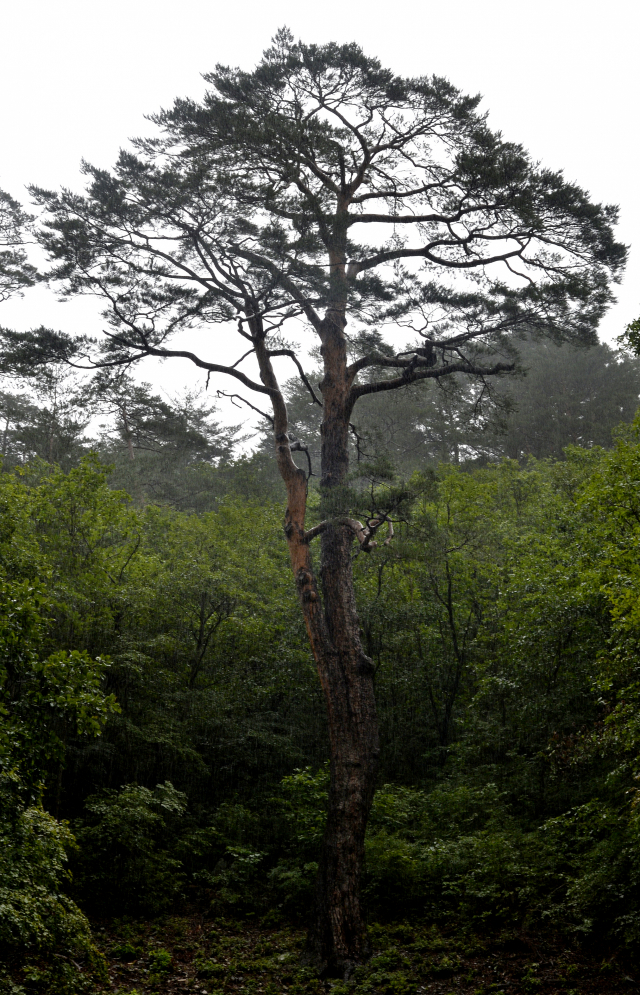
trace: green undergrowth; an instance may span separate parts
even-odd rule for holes
[[[37,993],[56,995],[83,995],[94,990],[94,982],[105,975],[104,959],[94,943],[89,921],[68,893],[70,882],[67,855],[76,843],[66,825],[56,821],[42,807],[38,798],[30,797],[26,787],[15,774],[5,774],[0,769],[0,995],[31,995]]]
[[[372,958],[348,980],[319,979],[312,969],[303,965],[304,930],[281,921],[273,912],[263,917],[206,919],[199,915],[164,917],[150,922],[127,920],[96,924],[96,935],[109,963],[109,990],[121,995],[164,995],[181,992],[193,995],[379,995],[420,995],[427,992],[444,995],[454,992],[475,995],[498,993],[558,992],[577,993],[627,991],[630,979],[615,961],[590,961],[575,950],[511,930],[482,935],[463,930],[444,930],[424,920],[369,924],[368,932]]]
[[[508,799],[493,783],[477,788],[449,783],[429,791],[385,784],[376,794],[365,843],[366,861],[363,895],[370,917],[426,919],[455,930],[460,922],[479,933],[515,927],[563,935],[567,941],[597,946],[602,954],[619,948],[635,958],[640,934],[640,865],[637,845],[640,828],[636,811],[595,801],[524,831],[514,817]],[[74,824],[79,849],[73,860],[74,892],[81,908],[91,914],[153,918],[188,901],[207,911],[210,916],[267,915],[271,909],[288,921],[303,920],[311,902],[325,817],[328,773],[325,767],[314,773],[307,767],[285,778],[262,810],[231,802],[220,805],[205,828],[194,828],[185,816],[187,799],[168,782],[152,791],[135,784],[88,799],[85,819]]]

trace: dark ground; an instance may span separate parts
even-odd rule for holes
[[[319,981],[309,969],[300,966],[299,958],[304,932],[284,925],[270,925],[268,916],[260,922],[205,917],[193,914],[163,918],[147,924],[130,921],[94,923],[97,942],[109,961],[109,983],[103,989],[121,995],[279,995],[427,995],[552,995],[579,995],[629,993],[640,989],[634,979],[636,972],[612,959],[590,959],[586,954],[538,937],[506,932],[487,941],[471,935],[442,935],[436,927],[417,922],[370,926],[373,959],[349,982]]]

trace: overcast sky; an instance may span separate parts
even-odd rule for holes
[[[393,0],[389,2],[326,0],[314,4],[276,0],[173,0],[0,0],[2,43],[0,59],[0,186],[23,202],[28,202],[25,185],[81,187],[80,158],[109,167],[127,138],[150,130],[142,117],[181,96],[200,97],[205,87],[199,75],[220,62],[252,68],[278,26],[286,25],[304,41],[355,41],[393,70],[404,75],[442,74],[466,92],[482,94],[491,126],[502,131],[507,139],[520,142],[547,167],[564,169],[567,178],[588,189],[593,199],[620,205],[619,237],[631,246],[630,262],[615,306],[602,323],[601,336],[610,342],[640,311],[640,196],[638,191],[640,94],[640,4],[635,0],[536,0],[526,3],[515,0]],[[0,323],[21,329],[43,324],[69,330],[95,330],[95,309],[83,300],[60,305],[49,291],[40,288],[2,307]],[[190,370],[167,368],[157,374],[164,386],[189,382]]]

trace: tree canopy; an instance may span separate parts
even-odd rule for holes
[[[33,285],[36,278],[36,268],[28,262],[24,245],[29,226],[32,219],[11,196],[0,189],[0,302],[20,292],[25,288]]]
[[[271,353],[294,356],[278,338],[283,320],[301,316],[318,332],[323,309],[344,298],[355,326],[348,336],[357,341],[360,327],[405,327],[419,351],[380,350],[378,339],[360,339],[356,374],[372,368],[385,374],[354,387],[354,396],[449,372],[492,369],[513,331],[534,329],[559,339],[594,343],[597,324],[611,298],[610,278],[619,275],[626,251],[614,238],[615,208],[592,204],[585,192],[559,174],[538,167],[524,150],[491,131],[475,97],[466,97],[441,78],[400,79],[354,45],[303,45],[282,30],[253,73],[221,67],[204,77],[212,87],[201,104],[184,99],[154,117],[161,136],[135,142],[133,152],[123,151],[113,172],[85,164],[90,183],[86,195],[33,191],[50,212],[49,232],[43,239],[69,292],[94,292],[105,299],[112,327],[105,348],[104,362],[186,352],[167,344],[179,330],[239,318],[241,333],[251,315],[259,315],[272,329]],[[271,388],[210,357],[197,357],[198,365],[211,372],[223,370],[247,387],[269,395]],[[65,343],[75,356],[90,344]]]

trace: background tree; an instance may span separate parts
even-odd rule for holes
[[[20,294],[24,288],[34,285],[37,275],[36,269],[28,261],[24,246],[32,219],[11,196],[0,189],[0,302],[16,294]]]
[[[153,502],[170,503],[178,507],[201,507],[202,501],[198,499],[206,480],[211,487],[211,475],[206,472],[230,459],[235,444],[240,441],[237,427],[224,427],[214,420],[216,405],[202,402],[194,392],[180,398],[166,399],[152,392],[150,384],[136,382],[119,368],[95,378],[92,387],[91,407],[94,415],[108,418],[100,426],[100,436],[95,445],[102,458],[114,463],[113,486],[126,488],[138,503]]]
[[[640,367],[637,360],[615,351],[605,344],[578,349],[565,344],[559,346],[550,341],[527,339],[520,345],[520,362],[526,375],[510,389],[501,383],[496,390],[498,400],[508,392],[512,398],[512,409],[505,419],[504,431],[498,436],[489,429],[487,442],[501,454],[513,459],[520,459],[527,456],[562,458],[564,446],[579,445],[588,448],[595,445],[609,447],[612,443],[612,431],[622,422],[631,422],[638,406],[640,395]]]
[[[0,392],[0,417],[2,421],[2,453],[6,467],[36,459],[58,464],[68,469],[89,451],[90,439],[84,434],[91,418],[86,404],[80,397],[76,378],[58,364],[51,363],[37,368],[27,380],[21,378],[26,390],[19,394],[7,391]]]
[[[445,462],[453,463],[534,457],[562,459],[566,445],[611,447],[613,430],[622,422],[631,423],[640,399],[640,365],[636,359],[601,343],[587,348],[527,337],[518,342],[520,376],[487,383],[465,383],[460,374],[419,383],[391,396],[374,394],[362,399],[351,422],[351,462],[386,457],[401,476],[408,478],[412,473]],[[294,379],[287,384],[289,418],[295,432],[319,459],[321,412],[300,382]],[[262,452],[270,443],[270,435],[265,424]]]
[[[481,456],[499,456],[502,437],[513,403],[510,392],[504,389],[498,396],[494,385],[484,382],[474,383],[458,374],[434,380],[420,381],[399,392],[366,395],[358,404],[350,424],[350,459],[352,465],[385,458],[400,477],[407,479],[412,473],[441,462],[461,462]],[[322,411],[313,402],[300,380],[293,379],[286,384],[287,405],[292,432],[303,440],[314,460],[320,461]],[[266,452],[271,446],[270,426],[265,422],[259,451]]]
[[[374,793],[379,751],[373,684],[374,666],[362,647],[352,574],[352,543],[368,551],[393,512],[399,496],[388,488],[367,498],[365,526],[353,519],[359,505],[349,482],[349,425],[360,398],[458,374],[475,382],[513,370],[513,335],[527,328],[560,340],[591,343],[626,251],[613,237],[616,209],[597,205],[560,174],[538,168],[522,149],[490,131],[477,103],[440,78],[400,79],[354,45],[303,45],[283,30],[252,73],[220,67],[206,78],[211,88],[201,105],[184,99],[156,117],[161,137],[137,142],[135,153],[122,152],[114,173],[86,166],[91,183],[85,196],[34,191],[50,215],[42,242],[58,265],[51,276],[63,281],[68,293],[95,293],[105,298],[110,325],[101,356],[91,341],[44,333],[34,339],[13,337],[17,352],[97,364],[130,364],[143,356],[184,356],[210,374],[223,373],[271,405],[276,458],[287,492],[286,532],[294,577],[327,705],[331,754],[328,815],[308,950],[321,971],[348,974],[365,955],[359,892],[366,824]],[[303,441],[291,439],[285,399],[273,366],[277,357],[288,357],[322,409],[319,521],[309,529],[305,520],[308,470]],[[235,320],[244,353],[232,364],[209,358],[168,344],[172,336],[193,326],[227,325]],[[321,347],[323,380],[313,388],[282,329],[300,319]],[[394,330],[394,341],[384,348],[365,335],[354,361],[348,356],[348,340],[363,327]],[[250,355],[258,365],[259,380],[239,368]],[[317,574],[310,545],[317,536],[322,546]],[[294,463],[293,453],[302,452],[304,469]],[[410,341],[397,342],[398,326]]]

